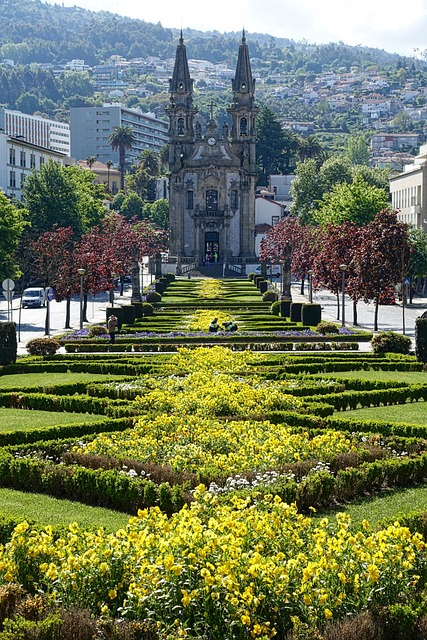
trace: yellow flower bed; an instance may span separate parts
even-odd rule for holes
[[[353,436],[330,430],[312,438],[306,433],[294,433],[290,427],[282,424],[273,424],[267,421],[258,422],[242,420],[225,422],[189,415],[170,415],[162,414],[154,419],[147,416],[141,417],[134,428],[118,433],[105,433],[84,445],[75,446],[75,451],[115,458],[131,458],[146,463],[153,462],[163,466],[167,465],[176,471],[188,471],[206,477],[228,474],[236,474],[243,471],[276,469],[285,464],[308,459],[327,461],[339,453],[353,451],[358,444]]]
[[[189,331],[199,331],[208,332],[209,326],[212,320],[216,317],[221,328],[223,327],[224,322],[232,321],[232,317],[227,313],[217,310],[196,310],[194,314],[190,318],[188,323],[188,327]]]
[[[33,530],[25,522],[16,527],[11,542],[0,548],[0,582],[20,581],[20,576],[25,575],[35,591],[50,594],[52,599],[67,608],[74,605],[89,607],[96,614],[149,618],[157,622],[160,634],[174,626],[176,634],[185,637],[207,634],[214,640],[284,637],[299,617],[320,626],[328,619],[356,612],[369,606],[395,603],[402,594],[409,598],[414,592],[425,560],[425,545],[420,534],[411,534],[408,528],[395,524],[376,532],[370,532],[367,523],[362,531],[354,531],[348,516],[340,513],[333,522],[305,517],[276,497],[268,496],[256,506],[235,498],[233,504],[222,504],[201,486],[192,504],[168,518],[157,508],[142,511],[115,534],[81,531],[76,524],[71,525],[66,535],[56,538],[49,527],[42,531]]]
[[[221,280],[210,278],[206,278],[199,281],[196,289],[196,293],[199,297],[209,299],[215,299],[220,297],[224,290],[224,288]]]
[[[202,347],[193,350],[184,348],[179,349],[177,353],[173,354],[168,361],[168,370],[172,371],[175,370],[189,372],[198,372],[203,370],[212,372],[217,371],[227,372],[230,375],[236,372],[253,371],[253,367],[249,366],[248,363],[259,363],[267,358],[264,354],[249,352],[234,352],[228,348],[219,346],[214,346],[210,348]]]

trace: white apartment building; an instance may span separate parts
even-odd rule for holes
[[[4,131],[8,135],[21,138],[32,144],[61,153],[65,155],[70,155],[70,128],[69,124],[52,120],[38,116],[26,114],[21,112],[0,107],[0,132]]]
[[[0,190],[4,191],[7,196],[22,201],[22,191],[26,178],[34,169],[38,169],[50,158],[63,164],[70,162],[70,158],[56,151],[32,144],[20,137],[15,137],[7,135],[6,133],[0,132]]]
[[[390,190],[392,201],[392,207],[398,211],[398,216],[399,220],[416,228],[420,228],[427,233],[427,144],[420,147],[419,155],[415,158],[413,163],[405,166],[403,172],[396,176],[390,179]]]
[[[134,162],[142,151],[148,149],[156,152],[160,151],[168,141],[168,122],[157,118],[152,114],[144,113],[137,109],[131,109],[119,104],[104,104],[103,106],[71,108],[70,113],[71,141],[71,155],[78,159],[86,159],[90,154],[100,161],[104,163],[111,159],[116,165],[120,158],[117,150],[113,151],[108,139],[115,126],[128,126],[132,128],[135,138],[135,145],[126,153],[126,160],[130,163]]]

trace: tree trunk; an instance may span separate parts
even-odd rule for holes
[[[357,311],[357,302],[355,301],[353,301],[353,324],[354,326],[358,326]]]
[[[337,297],[337,320],[341,319],[340,318],[340,300],[339,293],[338,291],[336,295]]]
[[[88,322],[87,316],[87,312],[88,294],[86,293],[84,293],[83,306],[83,320],[84,322]]]
[[[374,322],[374,331],[378,331],[378,319],[379,303],[378,296],[375,302]]]
[[[300,294],[303,295],[304,295],[304,287],[305,281],[305,277],[306,276],[302,277],[301,281],[301,285]]]
[[[123,274],[120,278],[120,296],[123,296],[124,294],[124,278]]]
[[[69,329],[71,328],[70,319],[71,301],[71,297],[67,295],[66,302],[66,306],[65,325],[64,329]]]

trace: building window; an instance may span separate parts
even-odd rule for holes
[[[217,212],[218,208],[218,191],[216,190],[207,190],[206,193],[206,209],[208,214],[214,214]]]
[[[43,166],[44,162],[44,157],[42,156],[40,156],[39,160],[39,164],[40,168]]]
[[[179,136],[183,136],[185,132],[185,123],[183,118],[179,118],[177,124],[177,131]]]
[[[16,188],[16,175],[15,171],[10,171],[10,175],[9,186],[12,188]]]
[[[33,169],[34,169],[36,165],[36,160],[35,155],[36,154],[32,153],[30,155],[30,168]]]
[[[21,150],[20,153],[20,166],[22,167],[26,167],[26,155],[25,151]]]
[[[236,190],[232,190],[230,196],[230,206],[231,210],[236,211],[238,208],[238,191]]]
[[[14,148],[10,148],[9,151],[9,164],[14,165],[15,165],[16,161],[15,150]]]
[[[25,173],[21,173],[20,180],[20,188],[22,189],[24,185],[26,177],[26,175]]]
[[[192,190],[188,190],[187,193],[187,209],[193,209],[193,195],[194,195]]]
[[[240,135],[247,135],[247,118],[244,117],[240,119]]]
[[[114,180],[112,183],[112,192],[113,194],[117,193],[118,189],[116,180],[115,182]]]
[[[272,216],[272,226],[274,226],[278,224],[280,218],[278,217],[280,216]]]

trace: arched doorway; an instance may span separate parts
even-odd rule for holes
[[[219,242],[219,232],[206,232],[205,235],[205,259],[211,262],[219,262],[220,247]]]

